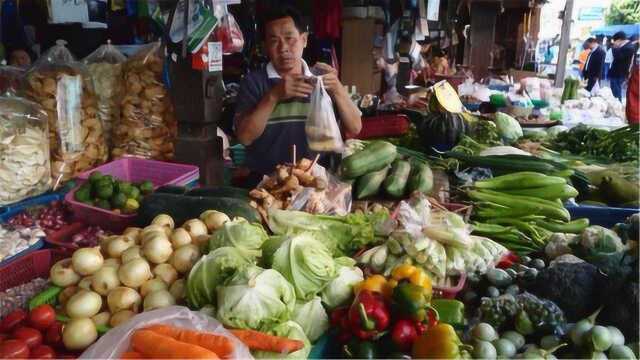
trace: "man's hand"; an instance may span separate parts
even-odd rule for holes
[[[293,75],[291,76],[285,76],[272,90],[274,95],[276,96],[277,100],[283,100],[295,97],[306,97],[310,95],[313,90],[313,85],[309,83],[306,77],[301,75]]]
[[[329,65],[324,63],[319,62],[314,65],[314,68],[318,69],[323,73],[322,77],[323,83],[326,89],[331,96],[334,96],[344,90],[344,88],[342,84],[338,78],[337,70]]]

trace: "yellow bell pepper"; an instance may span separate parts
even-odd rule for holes
[[[423,287],[425,295],[429,301],[432,295],[432,285],[430,277],[420,268],[412,265],[404,264],[398,266],[394,268],[391,274],[395,284],[393,287],[399,282],[403,280],[406,280],[412,284]]]
[[[415,341],[413,345],[413,357],[420,359],[459,359],[463,357],[463,350],[469,348],[463,345],[452,326],[448,324],[441,323],[430,328]]]
[[[393,287],[391,287],[387,280],[384,276],[380,275],[373,275],[368,277],[363,281],[359,283],[354,286],[354,290],[356,294],[363,290],[367,290],[373,292],[381,293],[385,298],[390,298],[392,293]]]

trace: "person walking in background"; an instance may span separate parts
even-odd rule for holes
[[[586,40],[583,44],[582,49],[583,49],[580,53],[578,57],[578,66],[580,74],[582,74],[586,63],[586,61],[591,51],[591,49],[587,41]]]
[[[613,59],[612,44],[610,40],[608,40],[607,43],[605,59],[603,69],[603,75],[602,79],[606,81],[609,77],[609,73]]]
[[[598,82],[602,74],[606,54],[595,38],[589,38],[586,42],[590,50],[591,50],[586,60],[582,74],[584,78],[588,80],[586,88],[587,91],[591,92],[593,88]]]
[[[620,100],[622,100],[622,89],[625,82],[628,78],[633,59],[636,49],[634,44],[628,40],[626,34],[621,31],[613,35],[613,48],[612,52],[613,56],[613,60],[609,74],[610,84],[613,95]]]

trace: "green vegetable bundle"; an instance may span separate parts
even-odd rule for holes
[[[640,147],[640,126],[636,124],[627,126],[611,131],[591,127],[581,124],[571,129],[558,134],[551,145],[555,150],[562,151],[566,151],[572,154],[595,158],[604,160],[622,162],[637,160]]]

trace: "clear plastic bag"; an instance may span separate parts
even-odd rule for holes
[[[311,95],[310,112],[305,127],[309,148],[314,151],[321,152],[343,152],[344,145],[334,112],[332,101],[323,84],[322,77],[317,77],[317,82]]]
[[[244,45],[244,39],[242,31],[235,19],[234,16],[225,9],[223,11],[223,15],[220,19],[220,24],[215,31],[216,39],[222,43],[223,54],[229,54],[242,52]]]
[[[323,179],[327,185],[325,189],[321,190],[317,190],[313,188],[306,187],[292,199],[290,210],[298,210],[316,214],[324,214],[344,216],[350,212],[352,201],[352,186],[339,180],[338,178],[327,172],[325,168],[319,165],[315,164],[311,171],[312,175]]]
[[[79,359],[120,359],[122,354],[130,348],[130,338],[134,330],[143,328],[153,324],[161,324],[177,326],[193,330],[206,331],[216,334],[225,336],[233,341],[235,350],[230,359],[253,359],[253,358],[247,347],[223,327],[218,321],[213,318],[208,316],[201,312],[194,312],[185,307],[179,306],[171,306],[160,309],[141,313],[125,323],[112,329],[103,336],[95,343],[82,353]]]
[[[0,97],[0,206],[16,202],[28,197],[38,195],[48,190],[51,185],[51,174],[49,146],[49,136],[47,116],[39,105],[28,100],[16,97]]]
[[[9,66],[0,66],[0,95],[5,96],[22,96],[24,90],[25,84],[24,82],[25,70],[17,67]]]
[[[111,137],[113,124],[119,122],[120,114],[120,104],[124,91],[124,82],[122,76],[122,63],[126,61],[126,57],[121,53],[109,42],[101,46],[83,60],[87,67],[91,76],[96,94],[98,103],[98,115],[104,127],[105,133],[105,139],[108,145],[112,144]]]
[[[162,160],[171,160],[174,156],[174,147],[177,134],[177,123],[169,94],[162,81],[163,63],[160,43],[153,43],[146,47],[123,64],[123,74],[125,89],[125,94],[121,103],[121,115],[118,123],[114,126],[112,135],[114,146],[112,157],[132,156]]]
[[[41,105],[48,115],[49,125],[52,176],[56,182],[69,180],[77,174],[105,162],[108,157],[108,150],[104,137],[104,132],[102,124],[98,117],[98,110],[92,82],[83,64],[76,61],[66,47],[64,41],[59,40],[56,45],[49,49],[34,65],[26,76],[27,91],[25,96]]]

